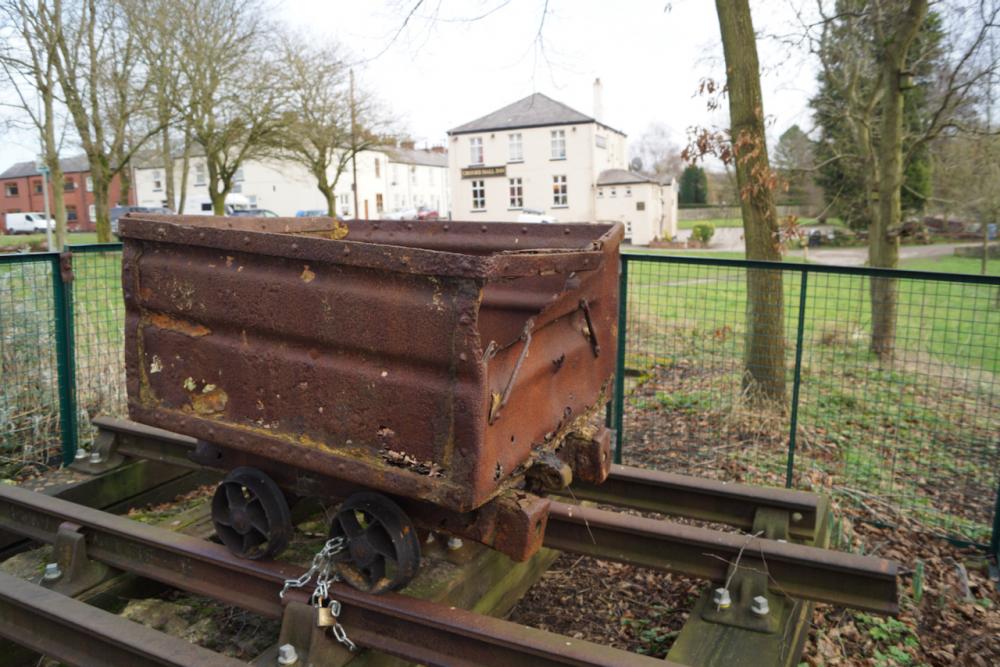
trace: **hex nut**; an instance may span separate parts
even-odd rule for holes
[[[449,536],[447,543],[447,548],[451,551],[456,551],[462,548],[464,544],[462,539],[454,536]]]
[[[298,662],[298,656],[295,647],[291,644],[284,644],[279,647],[277,660],[278,664],[284,666],[293,665]]]
[[[44,581],[54,581],[62,577],[62,572],[57,562],[46,563],[43,578]]]
[[[769,603],[767,598],[761,594],[753,598],[751,605],[751,611],[754,615],[763,617],[769,614]]]
[[[713,604],[715,604],[718,609],[728,609],[731,605],[731,597],[727,588],[720,587],[713,590]]]
[[[102,462],[102,459],[100,451],[94,448],[90,453],[89,462],[93,464],[98,464]]]

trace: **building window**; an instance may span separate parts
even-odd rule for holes
[[[375,157],[374,162],[374,168],[375,176],[376,178],[380,178],[380,159]],[[381,211],[381,208],[377,209]]]
[[[243,167],[238,167],[233,176],[233,181],[237,183],[245,181]]]
[[[93,221],[96,219],[96,208],[95,204],[90,204],[88,208],[88,215],[90,220]]]
[[[625,233],[625,237],[630,240],[632,236],[632,226],[631,221],[624,221]]]
[[[509,135],[509,162],[519,162],[523,161],[523,148],[522,133],[514,133]]]
[[[473,210],[484,210],[486,201],[485,198],[485,180],[472,180],[472,188]]]
[[[76,184],[74,180],[67,178],[64,182],[64,192],[71,192],[76,190]]]
[[[630,186],[626,186],[625,191],[625,197],[631,197],[632,195],[632,191]]]
[[[610,197],[612,197],[612,198],[616,197],[616,189],[617,188],[614,187],[610,188]]]
[[[376,193],[375,198],[376,196],[376,210],[378,213],[382,213],[384,209],[383,195],[380,193]],[[376,165],[378,164],[378,160],[376,158]]]
[[[343,194],[339,195],[341,205],[343,206],[347,206],[349,202],[349,195],[347,194]]]
[[[162,177],[162,173],[159,169],[153,172],[153,191],[158,192],[162,191],[163,187]]]
[[[474,137],[470,139],[470,163],[474,165],[480,165],[484,163],[483,141],[481,137]]]
[[[565,130],[553,130],[551,133],[551,159],[566,159],[566,147]]]
[[[87,176],[85,180],[85,185],[87,193],[88,192],[93,192],[93,180],[91,176]]]
[[[553,206],[568,206],[567,178],[565,175],[553,176]]]
[[[41,180],[33,182],[34,193],[38,195],[43,194],[43,185]]]
[[[206,186],[206,168],[203,163],[199,163],[195,165],[195,186]]]
[[[509,207],[513,209],[521,209],[523,206],[523,193],[522,178],[509,178]]]
[[[75,205],[66,205],[66,211],[67,221],[75,221],[78,219],[77,208]]]
[[[644,211],[645,209],[645,202],[636,202],[636,210],[639,211]]]
[[[417,177],[416,166],[410,166],[410,180],[411,184],[416,185]]]
[[[597,193],[597,197],[599,198],[603,198],[604,196],[603,188],[598,188]]]
[[[18,196],[19,192],[18,185],[17,183],[6,183],[5,186],[5,195],[8,197],[13,197]]]

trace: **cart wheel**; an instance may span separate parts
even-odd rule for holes
[[[293,532],[290,510],[281,490],[271,478],[259,470],[249,467],[240,467],[229,472],[214,494],[212,505],[212,518],[217,534],[225,546],[235,555],[250,559],[273,557],[286,548]]]
[[[420,547],[415,528],[409,518],[397,504],[379,493],[362,492],[351,496],[340,506],[331,524],[330,537],[345,537],[349,547],[335,558],[338,572],[345,581],[357,589],[375,594],[402,588],[416,575],[420,561]]]

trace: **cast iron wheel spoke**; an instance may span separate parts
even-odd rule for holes
[[[229,506],[232,509],[244,507],[247,503],[243,491],[242,485],[228,482],[223,482],[223,486]]]
[[[364,537],[369,543],[375,552],[384,557],[394,560],[396,559],[396,551],[391,538],[385,528],[380,524],[375,524],[370,526],[365,530]]]
[[[342,504],[331,522],[330,538],[346,538],[346,549],[336,557],[337,571],[346,582],[359,590],[376,594],[401,588],[411,581],[419,568],[420,546],[413,524],[403,511],[389,498],[378,493],[362,492],[351,496]],[[363,519],[359,521],[358,513],[363,514]],[[387,568],[389,560],[394,565]]]
[[[232,553],[243,558],[256,559],[275,556],[286,547],[293,531],[290,511],[281,489],[265,474],[259,470],[242,466],[231,471],[216,490],[212,503],[212,516],[218,537]]]
[[[268,519],[264,508],[259,498],[255,498],[252,502],[248,503],[247,508],[247,512],[249,516],[252,527],[261,534],[266,536],[268,533]]]

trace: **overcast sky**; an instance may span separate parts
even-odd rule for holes
[[[345,46],[357,63],[358,81],[375,92],[419,143],[444,143],[446,130],[479,117],[534,92],[542,92],[590,116],[593,112],[592,81],[599,76],[603,84],[603,121],[636,139],[652,121],[666,123],[678,145],[684,142],[688,128],[695,125],[726,125],[725,111],[707,112],[705,98],[695,95],[702,77],[725,78],[714,3],[705,0],[550,0],[541,26],[545,0],[425,0],[403,28],[403,23],[415,0],[284,0],[273,0],[278,18],[302,31],[304,39],[335,40]],[[760,39],[765,113],[773,119],[770,141],[795,122],[808,130],[811,125],[806,101],[814,86],[814,73],[809,59],[778,45],[774,39]],[[786,33],[791,25],[790,0],[758,0],[752,3],[755,26],[760,34]],[[0,135],[0,171],[14,162],[35,157],[37,141],[31,134]]]

